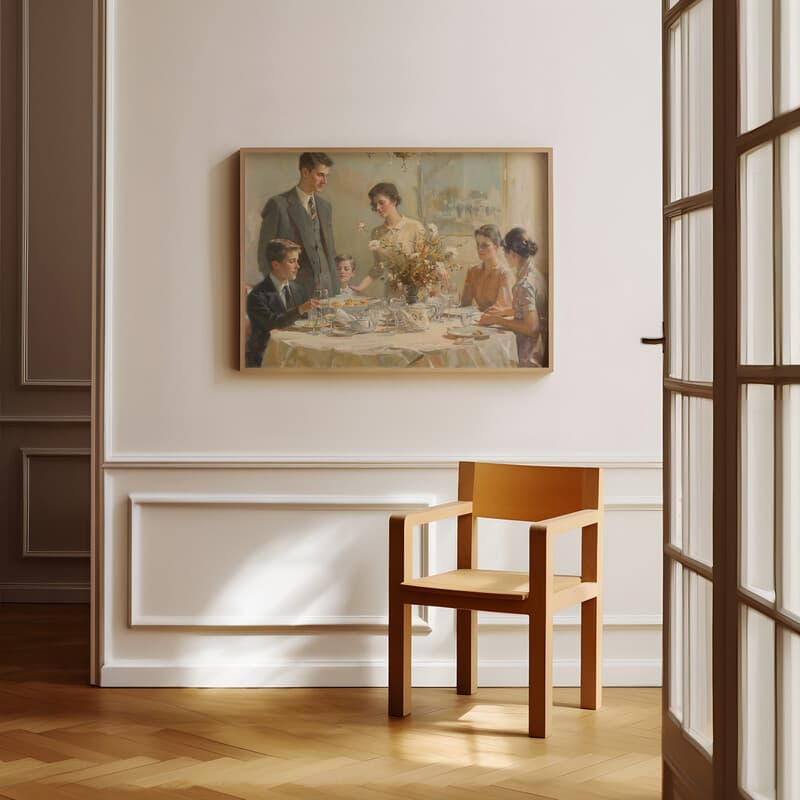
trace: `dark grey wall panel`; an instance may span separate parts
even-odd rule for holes
[[[0,271],[0,602],[88,601],[89,571],[88,544],[90,509],[89,447],[90,443],[91,294],[92,82],[92,0],[0,0]]]
[[[22,305],[22,383],[68,384],[90,380],[92,212],[91,203],[92,168],[92,0],[23,0],[22,9]]]
[[[89,556],[90,538],[90,458],[88,450],[63,448],[22,449],[23,553],[25,557],[71,558]]]

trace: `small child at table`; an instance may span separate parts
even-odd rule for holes
[[[340,289],[339,294],[350,297],[360,293],[355,288],[350,286],[350,282],[354,279],[356,270],[356,263],[353,256],[343,252],[335,257],[336,269],[340,285]]]

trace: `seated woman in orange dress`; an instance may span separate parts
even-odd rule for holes
[[[486,224],[476,229],[474,233],[477,251],[480,263],[469,268],[461,295],[461,306],[471,306],[474,302],[482,312],[491,307],[510,307],[512,299],[511,291],[513,283],[513,277],[511,271],[501,260],[502,239],[499,228],[493,224]]]

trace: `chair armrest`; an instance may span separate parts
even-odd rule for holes
[[[406,514],[390,515],[390,529],[395,528],[401,522],[404,530],[409,530],[414,526],[444,519],[457,517],[471,514],[473,509],[473,501],[456,501],[431,507]]]
[[[536,522],[530,526],[530,534],[545,534],[554,535],[600,522],[602,514],[602,509],[587,509]]]
[[[390,588],[397,585],[412,576],[412,548],[411,543],[414,526],[444,519],[472,514],[473,506],[472,501],[457,501],[431,507],[411,513],[391,515],[389,522],[389,582]]]

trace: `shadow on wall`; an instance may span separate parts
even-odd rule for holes
[[[208,668],[214,668],[213,686],[241,685],[243,670],[254,685],[331,685],[331,661],[320,661],[320,637],[330,637],[349,676],[363,674],[357,685],[374,683],[374,661],[386,658],[386,627],[370,621],[387,616],[388,522],[384,519],[358,526],[348,519],[332,519],[330,512],[318,511],[286,514],[288,525],[277,519],[264,525],[262,512],[255,507],[251,523],[240,526],[235,537],[230,535],[229,510],[205,507],[203,515],[211,514],[199,530],[192,525],[191,548],[186,548],[186,519],[180,527],[167,511],[149,542],[141,543],[137,561],[145,565],[148,583],[159,590],[146,592],[134,577],[133,596],[157,598],[149,610],[145,599],[135,611],[137,619],[148,624],[138,630],[159,633],[159,659],[179,667],[187,662],[199,668],[205,683]],[[196,620],[203,625],[179,624],[149,626],[160,617],[166,621]],[[382,535],[369,537],[373,546],[364,547],[366,525],[380,528]],[[244,620],[246,625],[228,626],[233,620]],[[180,573],[174,571],[175,563],[181,563]],[[218,546],[222,535],[227,547]],[[343,625],[357,629],[351,634]],[[357,667],[365,661],[363,673]],[[206,559],[213,552],[213,563]]]
[[[211,168],[209,179],[208,218],[208,280],[212,290],[207,296],[212,306],[204,318],[211,319],[214,345],[214,362],[217,367],[217,377],[221,377],[227,363],[238,372],[239,364],[239,325],[241,280],[239,266],[239,157],[236,152]]]

